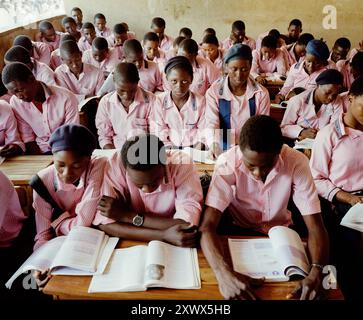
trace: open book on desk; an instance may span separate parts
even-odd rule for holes
[[[201,285],[197,252],[196,248],[184,248],[178,247],[159,241],[152,241],[147,245],[139,245],[123,249],[116,249],[113,254],[103,275],[94,275],[90,284],[88,291],[89,293],[102,292],[119,292],[144,291],[152,287],[161,287],[179,289],[199,289]]]
[[[294,230],[281,226],[277,226],[270,229],[268,234],[270,238],[242,239],[228,239],[229,246],[234,270],[240,273],[245,274],[253,278],[260,278],[265,277],[265,282],[289,281],[291,277],[296,278],[302,278],[308,275],[310,269],[310,265],[305,250],[304,245],[299,236]]]
[[[182,149],[183,152],[188,154],[192,159],[195,162],[203,163],[208,164],[215,164],[216,161],[209,158],[208,157],[208,151],[196,149],[191,147],[186,147]]]
[[[81,112],[85,106],[93,100],[95,100],[95,104],[97,99],[98,100],[102,97],[98,95],[95,96],[93,96],[86,98],[79,102],[78,107],[78,111]]]
[[[306,138],[300,141],[295,141],[294,149],[312,149],[313,147],[314,141],[315,140],[310,138]]]
[[[363,205],[362,203],[358,203],[356,204],[350,208],[341,221],[341,225],[358,231],[363,232]]]
[[[114,237],[111,238],[102,231],[96,229],[80,226],[76,226],[71,230],[67,236],[61,236],[51,239],[36,250],[32,254],[21,266],[8,281],[5,285],[10,288],[14,280],[21,274],[30,270],[39,270],[44,271],[50,268],[50,273],[54,275],[90,275],[103,273],[119,239]]]

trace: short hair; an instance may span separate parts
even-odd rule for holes
[[[107,50],[108,48],[108,44],[107,40],[103,37],[96,37],[92,42],[92,48],[96,49],[97,50]]]
[[[124,144],[121,150],[121,157],[124,167],[139,171],[148,171],[153,169],[161,165],[163,166],[166,165],[166,161],[167,157],[164,143],[156,136],[151,134],[147,134],[143,135],[135,136],[127,140]]]
[[[168,76],[171,70],[176,69],[183,70],[187,72],[193,80],[194,73],[193,75],[193,68],[190,62],[186,57],[182,56],[175,56],[168,60],[165,66],[164,71],[166,75],[167,76]]]
[[[289,27],[293,25],[297,27],[301,27],[299,28],[302,29],[302,24],[301,20],[297,19],[294,19],[290,21],[289,26]]]
[[[106,19],[105,15],[101,13],[98,13],[94,15],[94,21],[96,21],[96,19],[102,19],[106,21]]]
[[[13,41],[13,46],[18,45],[22,46],[23,47],[29,51],[33,48],[33,45],[31,40],[28,36],[24,35],[17,35]]]
[[[215,46],[219,47],[219,42],[216,36],[211,34],[206,34],[208,35],[205,35],[202,41],[202,43],[217,45]]]
[[[113,77],[115,82],[124,81],[131,83],[138,83],[140,79],[137,67],[133,63],[121,62],[115,66]]]
[[[300,35],[297,41],[297,44],[300,45],[304,46],[306,47],[309,41],[314,40],[314,36],[310,33],[304,33]]]
[[[196,41],[192,39],[184,39],[179,45],[179,49],[183,49],[186,52],[190,54],[198,55],[199,46],[198,45]]]
[[[71,9],[71,13],[73,11],[77,11],[81,13],[82,13],[82,10],[78,7],[74,7]]]
[[[186,36],[190,38],[192,38],[192,31],[191,29],[187,27],[184,27],[180,29],[179,34],[180,35],[182,33]]]
[[[44,32],[51,29],[54,29],[54,27],[51,22],[47,21],[41,21],[39,25],[39,27],[38,27],[40,32]]]
[[[123,48],[125,56],[133,53],[136,54],[141,54],[143,53],[143,49],[140,42],[138,40],[134,39],[129,39],[127,40],[126,40],[123,46]]]
[[[292,92],[296,95],[297,95],[305,91],[306,89],[307,88],[300,87],[296,87],[292,89],[291,92]]]
[[[281,35],[279,31],[280,30],[275,29],[271,29],[268,34],[269,36],[273,36],[274,37],[278,40],[279,39]]]
[[[186,38],[182,36],[179,36],[175,38],[173,42],[173,47],[179,46],[182,41],[186,39]]]
[[[62,43],[66,41],[72,41],[77,42],[76,38],[74,36],[67,33],[65,35],[64,33],[61,37],[60,43]]]
[[[283,143],[283,139],[281,130],[279,125],[274,119],[269,116],[263,115],[257,115],[251,117],[246,121],[241,130],[239,138],[239,146],[242,151],[248,147],[251,151],[260,152],[273,153],[277,154],[280,153]]]
[[[84,24],[83,22],[82,29],[82,30],[87,29],[91,29],[95,30],[95,29],[94,25],[90,22],[85,22]]]
[[[127,29],[123,23],[119,23],[114,25],[113,32],[116,34],[120,34],[127,33]]]
[[[232,30],[244,31],[245,29],[245,24],[244,22],[240,20],[237,20],[233,22],[232,26]]]
[[[277,45],[278,39],[273,36],[269,35],[263,38],[261,44],[261,48],[264,47],[274,49],[278,48],[277,47]]]
[[[351,47],[351,43],[349,39],[345,37],[340,37],[342,38],[339,38],[335,41],[334,46],[335,47],[340,47],[344,49],[349,50]]]
[[[166,23],[164,19],[160,17],[155,17],[152,19],[151,26],[151,27],[155,26],[159,28],[164,28],[166,27]]]
[[[359,51],[353,57],[351,61],[351,68],[352,68],[357,71],[361,74],[363,75],[363,52]]]
[[[145,34],[143,40],[144,42],[148,41],[159,42],[159,38],[157,34],[154,32],[149,32]]]
[[[356,79],[355,79],[351,86],[350,91],[349,89],[349,94],[353,96],[362,96],[363,94],[363,76],[360,76]]]
[[[19,62],[12,62],[14,63],[7,64],[4,68],[2,72],[2,81],[5,86],[14,81],[25,82],[29,81],[30,80],[36,80],[32,72],[28,66],[23,63]]]
[[[17,45],[16,45],[7,50],[4,56],[4,60],[10,62],[21,62],[25,64],[31,63],[31,59],[29,51],[25,48],[21,46]]]
[[[64,25],[67,23],[72,23],[76,25],[76,21],[71,17],[69,16],[67,16],[63,18],[61,23],[64,28]]]
[[[3,83],[1,77],[1,72],[0,74],[0,96],[7,94],[8,90],[7,89]]]
[[[65,55],[71,55],[75,53],[81,53],[77,43],[76,42],[71,40],[67,40],[67,41],[62,42],[60,46],[60,53],[61,57]]]
[[[209,28],[211,27],[207,28],[204,30],[205,35],[206,34],[211,34],[215,36],[216,36],[216,32],[214,28]]]

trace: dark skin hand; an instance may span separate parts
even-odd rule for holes
[[[8,144],[3,147],[0,152],[0,156],[3,157],[7,158],[22,154],[23,152],[23,150],[18,146],[20,145],[14,144]]]
[[[31,155],[41,155],[42,153],[39,147],[35,141],[24,144],[26,147],[26,154]]]

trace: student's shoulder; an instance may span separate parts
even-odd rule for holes
[[[101,69],[91,64],[84,62],[83,65],[84,65],[83,68],[85,74],[95,74],[100,73],[103,77],[103,73]]]
[[[53,95],[57,97],[63,98],[64,101],[64,98],[69,99],[77,99],[74,93],[69,90],[69,89],[56,85],[47,85],[48,88],[52,94]]]
[[[54,71],[55,74],[58,75],[64,74],[67,73],[67,66],[64,64],[62,64],[58,66]]]
[[[112,91],[102,96],[102,98],[100,100],[99,106],[108,104],[112,104],[116,103],[116,98],[117,94],[116,91]]]
[[[100,171],[103,172],[107,163],[109,158],[107,156],[93,155],[91,158],[91,171],[96,173]]]
[[[56,170],[54,164],[40,170],[37,174],[46,186],[51,185],[51,182],[49,181],[54,181],[54,179],[56,176]]]
[[[2,118],[6,116],[7,115],[12,113],[12,109],[10,104],[4,100],[1,100],[0,98],[0,118]]]
[[[12,186],[12,184],[10,180],[5,173],[0,170],[0,183],[1,187],[5,189],[5,187],[7,188],[11,188]]]
[[[289,168],[308,167],[309,165],[309,161],[307,157],[301,152],[290,147],[286,145],[283,145],[280,155],[284,163],[284,167],[289,171],[288,167]]]

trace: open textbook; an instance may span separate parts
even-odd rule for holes
[[[312,149],[313,147],[314,141],[315,140],[310,138],[306,138],[300,141],[296,141],[294,147],[292,148],[297,149]]]
[[[341,221],[341,225],[358,231],[363,232],[363,205],[362,203],[358,203],[356,204],[350,208]]]
[[[200,150],[190,147],[186,147],[182,149],[183,152],[188,154],[192,159],[195,162],[203,163],[208,164],[215,164],[216,161],[209,158],[208,157],[208,151]]]
[[[122,249],[116,249],[113,254],[104,273],[100,275],[94,275],[90,284],[88,291],[89,293],[102,292],[115,292],[144,291],[152,287],[162,287],[178,289],[199,289],[201,285],[197,252],[196,248],[184,248],[178,247],[159,241],[152,241],[147,245],[140,245]]]
[[[80,226],[76,226],[71,230],[67,236],[60,236],[52,239],[37,249],[21,266],[8,281],[5,286],[10,289],[13,282],[19,275],[30,270],[39,270],[43,271],[50,269],[51,274],[56,275],[83,275],[102,274],[104,271],[118,241],[118,238],[111,238],[102,231],[96,229]]]
[[[233,269],[237,272],[248,275],[253,278],[260,278],[265,277],[265,281],[269,282],[288,281],[292,277],[304,278],[309,273],[310,267],[303,243],[298,235],[294,230],[281,226],[277,226],[270,229],[268,234],[270,238],[242,239],[228,239],[230,252],[232,257]]]

